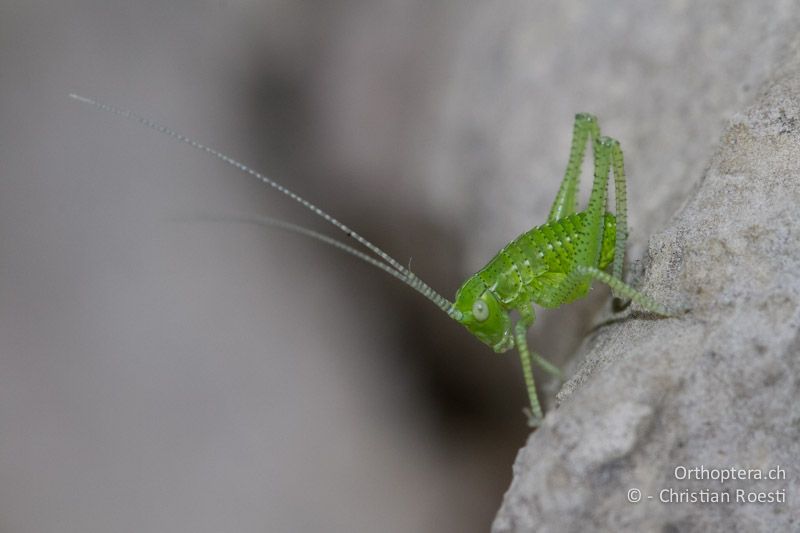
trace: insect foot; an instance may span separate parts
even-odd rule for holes
[[[544,418],[540,416],[535,416],[532,412],[530,408],[526,407],[522,409],[522,411],[526,418],[528,427],[533,428],[537,428],[541,426],[544,422]]]

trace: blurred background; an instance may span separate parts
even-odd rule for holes
[[[0,14],[0,169],[0,531],[481,531],[487,528],[511,476],[511,462],[525,437],[523,388],[515,359],[495,357],[427,302],[386,275],[314,242],[253,226],[202,219],[207,216],[267,214],[329,231],[307,212],[248,177],[163,136],[66,98],[71,91],[134,109],[216,147],[269,174],[367,235],[450,297],[467,273],[455,227],[470,221],[432,199],[424,182],[436,178],[415,171],[414,150],[435,135],[428,113],[437,105],[432,79],[439,78],[449,18],[460,15],[459,6],[424,2],[280,1],[244,2],[214,0],[197,2],[3,2]]]
[[[264,171],[374,241],[448,297],[511,238],[543,221],[563,174],[575,111],[595,111],[605,131],[621,140],[628,156],[632,258],[640,257],[648,238],[681,202],[703,167],[727,111],[753,89],[729,80],[754,78],[768,65],[742,65],[737,54],[710,66],[708,54],[758,44],[729,38],[740,20],[755,20],[755,13],[726,11],[722,1],[708,8],[727,30],[698,38],[704,18],[688,18],[686,2],[613,2],[590,7],[577,2],[500,2],[388,0],[0,1],[0,532],[82,531],[486,531],[511,478],[513,459],[529,433],[520,410],[526,403],[517,356],[497,356],[422,298],[384,274],[318,243],[272,230],[211,218],[265,214],[336,234],[299,207],[245,175],[162,135],[67,98],[73,92],[135,110]],[[561,365],[576,348],[608,294],[598,289],[591,299],[541,317],[530,337],[533,347]]]

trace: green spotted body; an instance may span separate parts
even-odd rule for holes
[[[542,421],[543,415],[537,396],[531,365],[535,363],[551,374],[561,375],[556,367],[528,348],[526,333],[535,321],[532,302],[551,309],[586,295],[593,280],[608,284],[617,296],[627,297],[649,311],[669,317],[667,309],[622,281],[622,271],[627,233],[626,185],[622,153],[618,141],[601,136],[596,117],[583,113],[576,115],[570,154],[565,176],[550,212],[547,222],[522,234],[507,245],[483,268],[466,280],[457,291],[455,301],[451,302],[435,291],[406,267],[340,221],[279,183],[226,155],[135,113],[74,94],[72,98],[100,109],[135,121],[208,154],[252,176],[298,203],[338,229],[370,253],[365,252],[310,229],[287,222],[261,217],[250,221],[310,237],[350,254],[384,271],[423,295],[477,338],[499,353],[517,347],[530,402],[529,422],[533,427]],[[579,177],[587,140],[592,147],[594,162],[593,184],[586,210],[576,212]],[[615,187],[615,209],[613,213],[607,209],[607,183],[612,173]],[[511,311],[516,311],[520,318],[512,325]],[[611,273],[604,271],[611,266]]]
[[[543,307],[554,308],[584,296],[588,290],[588,284],[583,284],[564,301],[553,300],[551,291],[555,281],[562,279],[574,269],[579,246],[588,236],[585,230],[587,216],[583,212],[571,215],[559,220],[536,227],[522,234],[501,250],[485,267],[475,274],[486,288],[491,291],[505,309],[514,309],[526,302],[533,302]],[[616,237],[616,217],[611,213],[606,213],[603,228],[603,234],[598,267],[603,270],[613,262]]]

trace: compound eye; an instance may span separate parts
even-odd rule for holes
[[[489,315],[489,309],[487,303],[481,299],[479,299],[474,302],[472,310],[473,317],[478,321],[481,322],[487,319]]]

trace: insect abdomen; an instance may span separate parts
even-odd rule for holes
[[[548,285],[573,269],[580,246],[587,237],[584,233],[585,214],[581,212],[534,228],[516,238],[500,251],[478,274],[484,282],[505,305],[512,307],[519,304],[521,299],[533,297],[536,301],[536,296]],[[616,220],[614,214],[606,213],[598,268],[604,269],[613,261],[616,232],[615,228]]]

